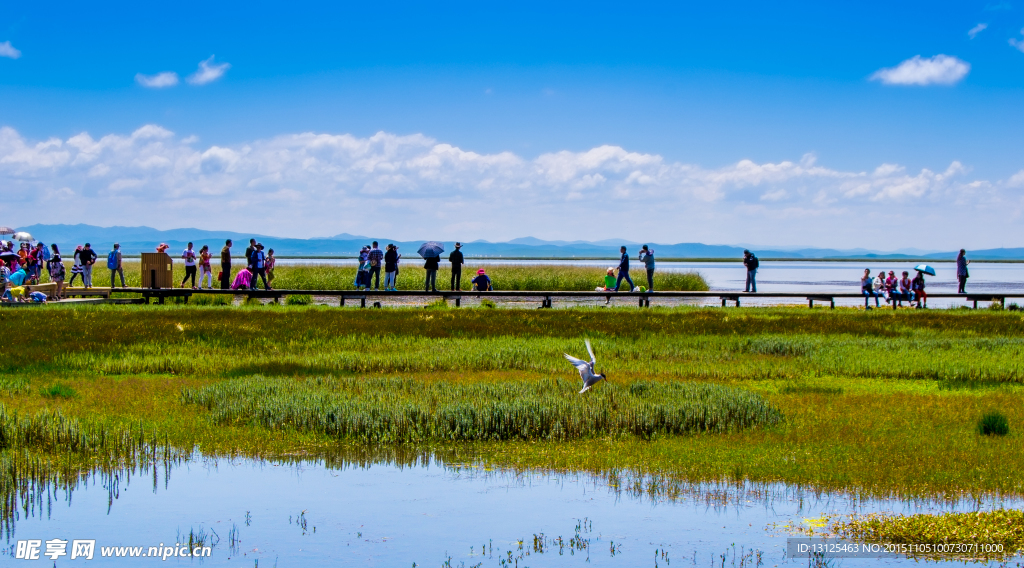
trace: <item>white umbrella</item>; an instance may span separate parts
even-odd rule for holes
[[[27,232],[15,232],[14,235],[14,239],[23,242],[30,242],[35,239]]]

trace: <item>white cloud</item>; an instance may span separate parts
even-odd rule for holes
[[[191,85],[204,85],[217,80],[224,75],[231,65],[227,63],[217,64],[213,63],[214,56],[211,56],[207,59],[200,62],[198,70],[188,77],[187,80]]]
[[[1014,47],[1023,52],[1024,52],[1024,41],[1014,38],[1009,38],[1009,44]],[[1022,29],[1020,34],[1024,35],[1024,29]]]
[[[988,27],[988,23],[979,23],[968,31],[969,38],[974,39],[979,33],[983,31]]]
[[[10,41],[5,41],[0,44],[0,57],[5,57],[13,59],[18,59],[22,54],[22,52],[13,46]]]
[[[255,140],[240,144],[200,146],[194,137],[181,137],[157,125],[144,125],[130,134],[108,134],[97,139],[84,132],[63,140],[28,141],[12,128],[0,128],[0,181],[11,198],[0,203],[0,217],[15,216],[30,225],[32,212],[43,211],[98,225],[194,226],[198,222],[211,229],[250,230],[253,212],[275,211],[261,216],[260,232],[299,237],[343,232],[384,234],[394,238],[502,238],[538,234],[554,238],[604,239],[624,225],[652,232],[635,238],[662,241],[736,242],[771,233],[775,243],[791,238],[806,244],[807,235],[829,235],[817,244],[837,246],[844,233],[860,245],[892,248],[885,231],[863,233],[863,222],[886,215],[890,226],[906,226],[919,216],[949,221],[937,224],[933,241],[957,237],[939,228],[953,224],[967,231],[1007,230],[1024,211],[1024,193],[1012,187],[1024,185],[1024,171],[1000,183],[968,178],[968,169],[956,161],[944,169],[912,171],[888,162],[862,171],[834,169],[818,164],[812,153],[791,161],[760,163],[745,159],[716,169],[668,160],[659,155],[632,152],[617,146],[602,146],[579,152],[563,151],[527,158],[508,152],[480,154],[417,134],[405,136],[381,133],[363,139],[347,134],[300,133]],[[44,200],[56,188],[67,188],[76,197],[68,202]],[[465,235],[474,226],[485,233]]]
[[[885,84],[896,85],[951,85],[959,82],[970,72],[970,64],[954,57],[941,54],[930,58],[923,58],[919,55],[904,61],[895,67],[882,69],[874,73],[869,79],[880,81]]]
[[[136,74],[135,79],[138,84],[148,88],[163,88],[175,86],[179,83],[179,78],[176,72],[166,71],[153,75]]]

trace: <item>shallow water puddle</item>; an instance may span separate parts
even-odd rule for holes
[[[893,501],[858,501],[843,497],[818,496],[783,486],[682,486],[675,499],[653,499],[644,491],[613,490],[607,481],[589,476],[494,471],[473,467],[446,467],[435,462],[420,466],[375,465],[334,469],[315,462],[298,465],[245,460],[201,460],[174,467],[168,479],[142,475],[118,484],[115,493],[93,482],[72,492],[70,502],[57,500],[16,521],[3,564],[37,566],[188,564],[211,566],[681,566],[806,566],[807,558],[785,559],[786,525],[806,525],[825,515],[878,511],[906,513],[976,508],[973,504],[957,506]],[[199,559],[175,556],[186,549],[190,533],[202,535],[210,556]],[[18,541],[40,540],[38,560],[18,560]],[[906,559],[842,559],[843,567],[909,563]],[[74,541],[96,541],[92,560],[71,557]],[[49,541],[67,541],[65,556],[46,556]]]

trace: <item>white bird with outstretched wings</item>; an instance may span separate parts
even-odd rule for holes
[[[585,392],[598,382],[606,378],[604,374],[600,374],[595,372],[596,359],[589,340],[585,340],[585,344],[590,357],[590,361],[585,361],[566,354],[564,356],[578,371],[583,381],[583,388],[579,393],[581,394]]]

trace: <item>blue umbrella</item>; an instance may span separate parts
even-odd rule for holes
[[[936,275],[935,269],[928,265],[924,264],[920,264],[914,268],[914,270],[928,274],[934,276]]]
[[[433,241],[422,243],[417,252],[423,259],[440,256],[440,253],[444,252],[444,247],[443,243]]]

